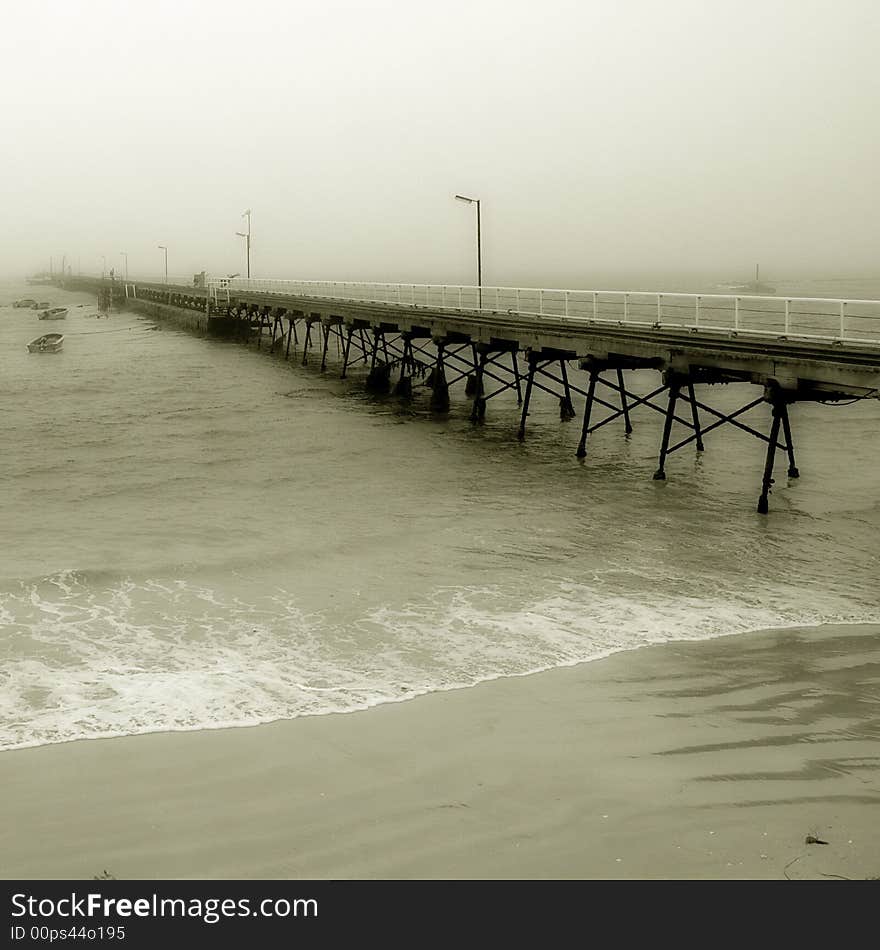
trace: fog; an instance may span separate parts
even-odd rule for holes
[[[18,276],[67,261],[74,273],[121,267],[125,251],[131,275],[160,275],[166,244],[170,274],[245,272],[242,211],[252,209],[252,276],[316,279],[476,283],[474,207],[452,200],[456,192],[481,198],[484,284],[584,287],[687,283],[697,275],[749,279],[758,261],[767,278],[880,274],[876,180],[880,156],[877,4],[870,0],[664,0],[533,0],[442,0],[188,2],[184,0],[39,2],[3,5],[0,41],[2,234],[0,272]]]

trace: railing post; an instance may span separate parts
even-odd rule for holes
[[[564,314],[567,319],[569,315],[569,291],[564,291]]]
[[[842,340],[845,336],[845,314],[846,302],[841,300],[840,305],[840,337]]]
[[[790,308],[791,300],[786,297],[785,302],[785,308],[784,329],[786,334],[788,334],[790,330]]]
[[[521,312],[520,289],[516,288],[515,293],[516,307],[517,313]]]
[[[539,314],[543,317],[543,297],[544,299],[543,288],[539,292]]]
[[[695,299],[695,327],[699,327],[700,315],[700,306],[701,298],[698,294]]]
[[[662,294],[657,294],[657,322],[660,323],[662,322]]]
[[[462,310],[462,288],[460,284],[458,287],[458,310]]]
[[[598,293],[594,291],[592,295],[593,299],[593,316],[594,320],[598,320]]]
[[[739,308],[740,298],[735,296],[734,321],[734,328],[738,330],[739,328]]]
[[[446,285],[441,285],[441,306],[444,310],[446,307]]]
[[[624,292],[624,304],[623,319],[625,323],[628,319],[628,304],[629,294]]]

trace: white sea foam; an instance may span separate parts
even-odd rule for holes
[[[775,588],[740,594],[724,590],[711,596],[621,595],[607,572],[597,573],[587,584],[561,580],[550,595],[511,608],[511,592],[497,588],[442,588],[421,602],[376,608],[346,617],[329,612],[305,614],[288,591],[274,592],[254,603],[180,580],[118,581],[98,584],[69,572],[0,596],[0,611],[5,619],[0,697],[0,748],[9,749],[84,738],[247,725],[300,716],[357,710],[434,691],[466,687],[485,680],[589,661],[623,650],[673,640],[696,640],[758,629],[829,622],[877,622],[877,615],[826,594],[817,599],[815,592]]]

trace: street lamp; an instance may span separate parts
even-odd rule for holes
[[[120,254],[124,260],[124,278],[127,282],[128,278],[128,252],[120,252]]]
[[[456,194],[455,199],[470,204],[476,204],[477,248],[477,268],[478,282],[479,308],[482,309],[482,274],[481,251],[481,200],[474,198]]]
[[[250,258],[251,236],[251,209],[247,209],[242,215],[242,217],[247,217],[247,233],[236,232],[237,235],[246,239],[246,254],[247,266],[246,270],[248,280],[250,277]]]
[[[162,249],[164,252],[164,281],[167,285],[168,281],[168,250],[166,246],[160,245],[159,244],[158,249]]]

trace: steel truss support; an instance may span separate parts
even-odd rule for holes
[[[320,367],[320,372],[324,372],[326,368],[326,363],[330,337],[330,324],[322,322],[321,327],[323,338],[322,357]]]
[[[475,344],[472,348],[472,356],[474,368],[474,376],[468,376],[468,386],[466,393],[474,397],[470,419],[474,422],[482,421],[485,417],[487,401],[503,392],[516,388],[518,395],[518,404],[522,403],[520,378],[516,357],[516,344],[501,346],[489,344]],[[496,367],[499,371],[512,373],[512,379],[506,380],[486,369],[487,365]],[[501,383],[499,387],[488,393],[486,392],[485,381],[487,377]],[[499,361],[499,357],[506,353],[511,353],[511,366],[510,370]]]
[[[520,401],[523,406],[518,434],[520,440],[524,439],[526,420],[529,414],[529,407],[533,390],[538,389],[551,395],[559,401],[560,421],[567,421],[574,418],[575,414],[571,397],[572,392],[587,396],[585,391],[574,385],[569,380],[566,361],[574,357],[569,353],[559,350],[529,351],[527,355],[527,364],[525,396]],[[537,377],[543,377],[561,386],[561,393],[555,389],[543,384]],[[558,362],[560,367],[560,376],[549,371],[548,367]],[[522,390],[517,382],[518,393]],[[523,378],[516,368],[517,376]],[[514,357],[514,366],[517,366]]]
[[[343,362],[341,374],[342,379],[346,379],[347,370],[349,363],[349,358],[354,330],[353,325],[348,325],[346,334],[344,339],[343,352]]]
[[[446,378],[444,357],[446,348],[446,341],[441,339],[436,341],[437,355],[436,364],[432,373],[430,405],[431,410],[437,412],[447,412],[450,406],[449,393],[449,384]]]
[[[270,353],[274,352],[276,341],[284,341],[284,332],[283,319],[286,312],[285,308],[275,308],[274,310],[271,336]]]
[[[269,317],[269,313],[271,309],[269,306],[255,307],[255,311],[258,317],[257,326],[257,348],[261,350],[261,345],[264,327],[270,329],[272,325]]]
[[[370,368],[366,383],[367,390],[386,395],[390,390],[390,376],[393,364],[389,361],[387,344],[383,330],[377,326],[372,329],[373,335],[371,350]],[[379,358],[380,346],[384,360]]]
[[[666,385],[661,386],[644,396],[639,396],[626,390],[622,370],[630,369],[655,368],[655,361],[639,361],[629,358],[621,359],[591,359],[581,361],[581,367],[589,372],[589,383],[586,399],[581,437],[576,454],[577,458],[585,458],[588,436],[598,429],[622,417],[625,424],[625,433],[628,437],[633,431],[630,412],[642,405],[666,415],[669,410],[655,404],[652,400],[666,389]],[[619,397],[619,406],[607,401],[596,395],[596,390],[599,384],[613,391]],[[610,414],[596,423],[592,423],[592,413],[595,403],[609,409]],[[602,374],[609,370],[616,370],[617,383],[604,378]],[[686,425],[691,425],[687,420],[675,415],[673,410],[673,418]]]
[[[311,335],[312,323],[314,322],[311,315],[310,315],[305,318],[306,330],[304,337],[301,364],[303,366],[308,366],[308,352],[312,342]]]

